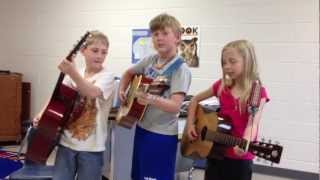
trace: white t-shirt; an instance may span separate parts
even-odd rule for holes
[[[105,143],[107,136],[107,132],[108,118],[110,110],[112,106],[113,99],[115,92],[115,82],[113,73],[109,72],[105,68],[93,76],[87,79],[88,81],[93,82],[95,86],[99,87],[102,92],[103,92],[103,96],[96,98],[96,106],[97,110],[96,119],[96,126],[93,132],[89,136],[86,140],[80,140],[73,138],[71,133],[66,129],[63,132],[61,136],[60,143],[62,145],[77,151],[85,151],[96,152],[105,150]],[[72,80],[69,76],[66,76],[63,83],[71,87],[76,87],[75,83]],[[80,72],[83,77],[84,75],[84,68]]]

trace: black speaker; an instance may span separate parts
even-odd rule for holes
[[[21,94],[22,92],[21,101],[21,128],[22,138],[25,135],[28,128],[31,124],[32,120],[30,118],[31,97],[31,83],[29,82],[22,82],[22,89]]]

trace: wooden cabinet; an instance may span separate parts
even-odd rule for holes
[[[21,121],[22,91],[22,75],[18,73],[0,72],[0,141],[20,141],[21,137]]]

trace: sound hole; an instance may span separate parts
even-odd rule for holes
[[[205,139],[205,138],[207,131],[207,127],[206,126],[202,128],[201,135],[201,140],[204,141]]]

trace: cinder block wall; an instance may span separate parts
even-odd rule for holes
[[[200,67],[192,69],[193,78],[190,95],[207,88],[220,77],[220,54],[222,46],[231,40],[242,39],[247,39],[253,42],[256,48],[262,78],[271,98],[271,102],[267,105],[262,120],[260,135],[280,142],[284,147],[284,153],[279,167],[310,172],[318,172],[319,168],[319,10],[319,0],[239,0],[235,1],[213,0],[194,1],[190,0],[169,0],[153,1],[147,0],[131,1],[119,0],[115,1],[107,0],[71,0],[67,1],[59,0],[53,1],[31,0],[27,1],[11,0],[1,0],[0,5],[0,36],[1,40],[0,49],[0,68],[24,73],[24,80],[32,82],[32,115],[36,113],[51,94],[59,73],[56,67],[80,37],[87,30],[97,29],[107,34],[111,41],[110,51],[106,65],[119,76],[131,65],[131,29],[136,28],[146,28],[150,19],[161,12],[167,12],[176,16],[184,25],[200,25]],[[261,160],[259,164],[269,165]],[[82,59],[78,58],[80,66]]]

